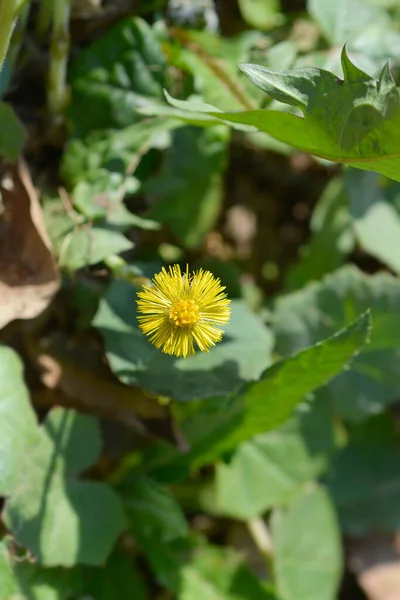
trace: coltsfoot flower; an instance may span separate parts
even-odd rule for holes
[[[167,271],[164,267],[161,272],[155,275],[152,282],[152,286],[144,286],[138,297],[137,303],[139,314],[138,318],[141,330],[147,335],[153,344],[167,354],[186,357],[195,354],[194,342],[201,351],[207,351],[222,339],[223,331],[218,327],[226,324],[230,317],[230,302],[219,279],[215,278],[211,272],[201,269],[189,276],[188,266],[186,272],[182,273],[179,265],[174,265]]]

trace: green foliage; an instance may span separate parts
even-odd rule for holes
[[[398,398],[400,394],[400,157],[399,124],[400,10],[395,0],[313,0],[285,3],[278,0],[181,0],[144,0],[126,14],[120,2],[71,3],[71,21],[60,22],[60,3],[15,1],[19,16],[0,84],[0,154],[4,161],[0,182],[0,308],[8,312],[17,303],[27,315],[38,301],[48,308],[37,318],[12,322],[1,332],[0,359],[0,600],[339,600],[354,600],[342,567],[353,570],[355,587],[363,587],[350,554],[355,537],[361,552],[366,535],[375,543],[377,530],[394,537],[400,526]],[[138,327],[136,294],[160,269],[175,264],[209,270],[225,287],[233,310],[220,343],[185,359],[167,355],[156,349]],[[60,290],[52,299],[49,295],[49,267],[59,272]],[[10,35],[0,18],[0,41]],[[54,110],[54,98],[62,99],[60,110]],[[23,149],[27,168],[19,162]]]
[[[278,591],[289,600],[328,600],[335,597],[340,579],[342,567],[341,551],[335,513],[331,502],[325,491],[317,487],[306,489],[285,509],[279,509],[274,512],[272,520],[272,538],[276,555],[275,566]]]
[[[124,527],[124,518],[119,500],[113,491],[104,483],[80,481],[74,477],[88,468],[97,458],[100,451],[101,442],[97,423],[90,418],[60,409],[52,410],[42,427],[38,427],[27,397],[27,391],[21,380],[21,365],[19,359],[8,348],[2,347],[2,374],[0,378],[3,410],[6,417],[2,421],[2,455],[7,458],[2,462],[1,481],[2,494],[8,496],[3,516],[4,522],[20,543],[22,543],[45,565],[72,565],[78,563],[99,564],[105,559],[118,535]],[[99,518],[102,522],[102,529],[98,529]]]
[[[333,429],[326,406],[321,403],[314,403],[310,406],[306,405],[302,406],[296,415],[279,428],[257,436],[237,448],[229,464],[220,463],[216,473],[216,508],[222,514],[245,520],[261,516],[266,510],[285,503],[306,483],[313,480],[326,470],[335,447]]]
[[[11,106],[3,102],[0,102],[0,155],[7,160],[13,161],[17,159],[21,153],[27,137],[27,134],[25,128],[14,112]]]
[[[144,20],[137,18],[123,21],[80,55],[70,71],[71,93],[70,117],[73,124],[73,136],[83,137],[97,129],[107,129],[111,127],[122,128],[137,120],[136,109],[147,101],[147,97],[156,98],[161,96],[164,79],[165,60],[154,32]]]
[[[370,344],[365,347],[352,363],[351,368],[334,379],[323,392],[325,399],[332,403],[335,411],[343,417],[353,420],[361,420],[370,415],[381,411],[384,406],[394,402],[397,398],[399,393],[397,329],[399,325],[397,304],[400,291],[399,281],[388,274],[382,273],[372,276],[366,276],[354,267],[347,266],[317,283],[309,286],[299,291],[281,298],[276,303],[275,331],[278,352],[285,355],[306,347],[330,332],[346,324],[367,307],[371,309],[373,327]]]

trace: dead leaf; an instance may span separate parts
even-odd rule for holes
[[[393,536],[381,534],[374,534],[367,537],[355,540],[351,540],[348,545],[349,567],[355,574],[361,587],[365,593],[369,600],[400,600],[400,553],[399,545]]]
[[[0,329],[15,319],[30,319],[39,315],[48,305],[59,286],[59,278],[51,251],[51,246],[43,222],[41,207],[27,168],[24,162],[20,161],[17,165],[9,168],[3,173],[0,184]]]
[[[173,420],[168,406],[160,404],[156,398],[149,396],[139,388],[122,384],[111,374],[106,364],[100,361],[99,348],[96,347],[97,339],[83,336],[69,337],[58,331],[39,341],[32,337],[25,338],[25,347],[30,359],[40,375],[41,381],[49,393],[44,390],[34,393],[33,402],[38,406],[49,407],[54,405],[54,399],[62,406],[98,415],[105,418],[115,420],[145,436],[168,441],[179,448],[187,449]]]

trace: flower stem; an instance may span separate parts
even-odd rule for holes
[[[66,80],[70,41],[69,32],[70,4],[70,0],[53,0],[52,27],[52,34],[50,52],[50,61],[48,85],[48,106],[51,113],[56,117],[60,116],[63,112],[66,106],[68,98]]]
[[[18,0],[0,0],[0,69],[1,71],[7,52],[11,38],[15,23],[17,9],[19,4]]]
[[[255,518],[248,520],[246,524],[250,534],[257,548],[264,559],[269,573],[272,573],[273,559],[273,546],[269,530],[264,520],[259,517],[255,517]]]
[[[35,32],[38,43],[43,43],[50,28],[52,14],[52,4],[53,0],[41,0],[37,15]]]

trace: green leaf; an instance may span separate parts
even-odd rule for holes
[[[279,0],[239,0],[238,5],[243,18],[248,24],[257,29],[268,29],[282,24],[283,20],[283,15],[279,14],[280,4]]]
[[[182,568],[180,589],[177,600],[202,600],[206,598],[210,600],[277,600],[275,594],[262,584],[241,561],[239,556],[231,550],[209,546],[200,547],[194,554],[188,565]]]
[[[330,51],[324,50],[303,56],[308,65],[313,64],[332,71],[340,76],[340,62],[339,53],[335,50],[346,43],[352,60],[369,73],[377,75],[382,68],[384,62],[390,59],[396,61],[400,58],[400,35],[393,16],[382,3],[375,2],[359,0],[339,0],[335,4],[326,2],[322,0],[308,0],[308,10],[318,25],[331,46]],[[385,35],[381,36],[384,30]],[[322,59],[317,62],[318,58]]]
[[[164,480],[179,479],[191,467],[197,467],[208,462],[212,462],[221,455],[236,448],[238,444],[258,434],[267,432],[277,427],[289,418],[294,409],[308,393],[318,388],[339,373],[358,352],[368,339],[370,327],[370,316],[366,313],[348,327],[329,338],[285,360],[278,362],[264,372],[259,381],[249,384],[242,394],[234,399],[226,407],[226,402],[216,399],[212,406],[214,410],[210,410],[206,403],[202,410],[182,422],[181,430],[191,449],[183,455],[162,443],[154,447],[145,457],[143,465],[155,476]],[[218,403],[221,408],[217,412]]]
[[[121,498],[130,524],[134,532],[140,535],[154,535],[162,542],[168,542],[174,539],[188,536],[188,525],[179,505],[170,493],[162,486],[154,480],[143,476],[134,475],[124,482],[120,488]]]
[[[25,128],[15,113],[11,106],[3,102],[0,102],[0,155],[7,160],[14,161],[20,156],[27,137],[27,133]]]
[[[177,400],[205,399],[216,395],[237,392],[244,382],[257,379],[271,360],[272,339],[269,331],[257,317],[241,302],[234,300],[231,319],[226,327],[223,341],[208,353],[198,352],[195,356],[185,359],[168,356],[157,350],[139,330],[136,315],[136,291],[134,287],[121,281],[113,281],[109,286],[96,315],[93,323],[104,339],[107,358],[114,373],[124,383],[143,387],[153,394],[171,397]]]
[[[182,128],[173,135],[171,148],[166,151],[163,165],[161,171],[144,185],[145,191],[155,197],[157,203],[150,213],[150,217],[167,225],[182,244],[189,248],[197,248],[204,240],[205,236],[215,224],[221,210],[223,181],[222,176],[226,166],[227,156],[228,131],[226,127],[215,127],[203,130],[197,128]]]
[[[59,253],[59,266],[73,271],[86,266],[98,263],[113,254],[117,254],[132,249],[133,244],[121,233],[105,227],[95,226],[88,224],[84,224],[80,227],[69,231],[60,244]]]
[[[78,594],[81,588],[80,572],[75,569],[45,569],[33,562],[31,558],[16,554],[16,547],[12,539],[7,537],[0,542],[0,600],[70,600]]]
[[[358,536],[378,531],[397,531],[400,525],[400,482],[398,466],[400,459],[400,449],[397,432],[394,425],[392,432],[382,428],[378,418],[374,418],[368,422],[350,438],[350,444],[339,453],[333,463],[327,481],[328,486],[338,511],[342,527],[347,534]]]
[[[273,98],[301,110],[305,118],[289,113],[267,110],[250,110],[238,112],[227,112],[204,110],[207,114],[223,121],[253,126],[292,146],[331,161],[346,163],[360,169],[376,171],[400,182],[400,154],[398,148],[398,130],[400,126],[400,113],[399,94],[386,63],[377,81],[351,63],[344,48],[342,54],[343,82],[330,72],[309,67],[290,71],[275,71],[259,65],[249,64],[240,65],[242,70],[256,86],[264,90]]]
[[[150,536],[146,537],[142,536],[139,541],[141,548],[144,552],[158,582],[172,592],[178,600],[202,600],[206,598],[212,600],[278,600],[272,590],[261,583],[245,565],[240,555],[231,549],[217,547],[195,539],[189,539],[168,544],[160,542],[157,537]]]
[[[84,594],[78,598],[93,598],[93,600],[126,600],[131,598],[135,600],[148,600],[148,595],[139,572],[131,556],[117,548],[112,554],[106,564],[96,568],[87,568],[82,572],[83,585],[81,586]]]
[[[74,271],[86,266],[98,263],[113,254],[117,254],[129,250],[133,247],[133,243],[119,231],[104,223],[99,223],[94,225],[78,213],[67,213],[58,198],[46,198],[44,204],[44,212],[45,222],[50,235],[59,265],[69,271]]]
[[[327,468],[329,459],[335,448],[332,424],[326,404],[315,402],[310,406],[304,405],[292,419],[279,428],[266,434],[262,434],[239,446],[229,464],[218,464],[216,475],[216,508],[219,513],[244,520],[260,516],[267,510],[288,501],[306,482],[314,480]]]
[[[310,345],[338,328],[347,325],[359,312],[371,309],[373,328],[370,344],[364,347],[360,354],[353,362],[350,369],[337,377],[322,391],[326,401],[332,402],[336,412],[346,419],[359,420],[381,411],[389,404],[397,400],[400,390],[400,376],[398,367],[400,324],[399,316],[400,282],[385,272],[372,276],[365,275],[353,266],[346,266],[321,281],[292,294],[281,297],[276,303],[274,318],[274,328],[277,339],[277,351],[282,355],[288,355]]]
[[[137,108],[147,103],[147,97],[161,98],[164,81],[165,60],[157,37],[149,25],[140,18],[130,18],[120,23],[82,52],[73,65],[70,72],[71,96],[70,115],[73,137],[83,137],[94,130],[125,127],[138,120]]]
[[[336,600],[342,571],[342,556],[340,534],[334,510],[327,493],[320,488],[316,487],[303,491],[288,508],[275,511],[273,515],[271,532],[274,551],[274,567],[278,591],[285,600]]]
[[[97,176],[103,178],[107,176],[111,179],[124,176],[124,182],[127,177],[132,175],[132,166],[140,162],[140,158],[151,148],[163,148],[169,145],[169,131],[182,125],[176,120],[161,118],[152,118],[145,121],[128,126],[121,130],[110,130],[99,132],[93,132],[83,139],[72,139],[68,143],[62,159],[61,169],[62,177],[73,187],[83,180],[90,182]]]
[[[97,459],[100,449],[100,434],[97,422],[89,417],[61,409],[53,409],[40,429],[34,445],[25,448],[25,461],[19,470],[18,477],[4,511],[4,522],[19,542],[30,550],[42,564],[49,566],[61,565],[70,566],[78,563],[101,564],[109,553],[115,540],[124,527],[125,523],[120,501],[111,488],[102,483],[77,480],[76,476],[87,468]]]
[[[338,0],[334,3],[329,3],[323,0],[308,0],[307,5],[308,12],[320,27],[326,38],[332,45],[340,47],[348,41],[364,34],[368,29],[377,25],[381,27],[387,25],[387,16],[383,10],[375,6],[369,2],[364,2],[361,0]]]
[[[23,381],[23,366],[15,352],[4,346],[0,346],[0,496],[6,496],[10,493],[19,479],[26,452],[26,447],[35,444],[37,439],[36,426],[36,419],[29,402],[28,393]]]
[[[0,543],[0,600],[25,600],[20,592],[18,584],[14,574],[10,556],[8,550],[8,545],[3,539]]]
[[[345,175],[345,180],[350,200],[350,213],[357,239],[362,249],[382,262],[397,273],[400,274],[400,187],[399,183],[384,179],[375,173],[366,173],[351,169]]]

